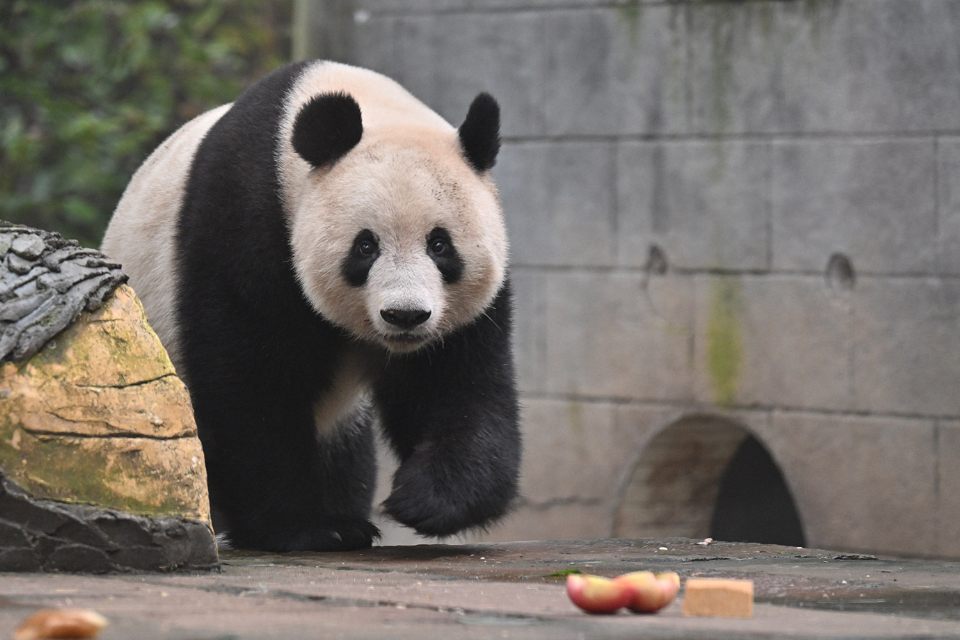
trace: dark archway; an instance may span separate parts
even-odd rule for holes
[[[641,452],[624,489],[614,520],[613,534],[617,537],[676,537],[703,538],[709,535],[710,521],[723,474],[740,445],[750,433],[729,419],[707,415],[692,415],[675,422],[654,436]]]
[[[752,434],[742,442],[725,470],[715,504],[710,527],[710,536],[718,540],[750,542],[796,546],[805,546],[805,538],[798,510],[781,471],[763,445]]]
[[[804,546],[804,536],[800,517],[783,475],[773,458],[757,438],[741,423],[722,416],[693,414],[674,422],[655,435],[642,450],[624,486],[613,523],[614,537],[651,538],[678,536],[692,538],[712,537],[718,540],[743,541]]]

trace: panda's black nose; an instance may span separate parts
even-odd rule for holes
[[[380,312],[383,319],[387,322],[403,329],[410,329],[423,323],[430,317],[431,311],[427,310],[413,309],[387,309]]]

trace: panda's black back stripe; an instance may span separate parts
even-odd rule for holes
[[[299,63],[280,68],[247,89],[209,131],[200,145],[192,163],[178,220],[177,238],[178,264],[182,273],[179,281],[186,283],[207,282],[209,286],[222,286],[227,282],[257,283],[269,278],[271,291],[288,284],[292,271],[288,268],[280,268],[264,273],[262,266],[267,260],[244,260],[252,251],[280,259],[272,263],[291,267],[291,257],[280,196],[280,183],[275,159],[278,145],[277,134],[285,96],[306,65]],[[187,292],[180,291],[181,307],[191,312],[180,314],[181,327],[187,329],[194,307],[188,307],[183,299]],[[248,290],[257,290],[251,283]]]

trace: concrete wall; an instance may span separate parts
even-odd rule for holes
[[[645,493],[667,495],[678,481],[649,473],[643,454],[653,437],[696,419],[757,437],[779,465],[795,498],[809,546],[960,556],[960,4],[951,0],[846,0],[683,2],[565,0],[340,0],[337,16],[316,25],[317,39],[342,43],[336,57],[390,74],[455,124],[477,91],[490,90],[502,103],[504,143],[496,173],[508,219],[519,315],[516,346],[523,397],[526,452],[522,505],[512,518],[483,536],[487,539],[704,534],[703,523],[644,529]],[[679,430],[667,469],[700,477],[699,508],[708,512],[728,449]]]

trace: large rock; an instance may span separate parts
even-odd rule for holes
[[[35,286],[47,272],[24,283],[31,274],[11,243],[5,264],[18,266],[22,295],[4,300],[0,290],[0,318],[9,322],[2,336],[17,346],[9,353],[35,353],[29,359],[0,363],[0,570],[89,570],[193,568],[215,566],[218,560],[210,520],[204,460],[188,396],[133,291],[124,284],[108,295],[121,279],[110,273],[117,268],[98,256],[91,267],[108,271],[76,280],[88,295],[76,296],[77,285],[62,292]],[[59,310],[54,322],[78,309],[79,317],[63,331],[38,345],[23,337],[41,333],[38,329],[8,330],[17,323],[10,307],[20,300],[42,297],[48,309]],[[36,246],[34,268],[43,272],[42,247]],[[82,261],[91,260],[89,250],[83,250]],[[69,270],[60,264],[59,277]],[[65,305],[55,301],[72,297]]]

